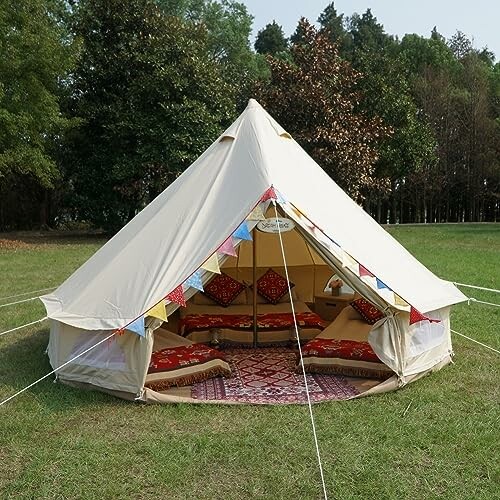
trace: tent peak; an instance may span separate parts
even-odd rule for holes
[[[256,99],[250,98],[247,105],[247,109],[258,108],[259,108],[263,109],[259,102]]]

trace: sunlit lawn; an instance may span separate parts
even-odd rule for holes
[[[125,402],[100,393],[79,391],[53,382],[50,377],[0,409],[0,498],[126,498],[209,499],[266,498],[270,499],[321,498],[321,489],[307,406],[147,406]],[[499,467],[500,432],[499,427],[499,355],[459,337],[454,337],[455,364],[397,392],[351,401],[319,404],[313,407],[330,498],[390,499],[469,498],[499,499],[500,484]],[[442,226],[388,228],[392,234],[439,276],[455,281],[500,289],[500,225],[448,225]],[[104,242],[98,239],[64,238],[0,251],[0,297],[59,284]],[[0,337],[0,400],[51,370],[44,352],[49,337],[46,323]],[[477,305],[460,305],[453,309],[452,328],[500,349],[500,309]],[[43,306],[36,301],[0,310],[0,331],[44,316]],[[467,294],[483,300],[500,303],[500,295],[466,290]]]

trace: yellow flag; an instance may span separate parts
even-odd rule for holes
[[[395,292],[394,295],[394,301],[395,305],[405,306],[409,306],[409,304],[405,301],[398,295]]]
[[[207,259],[204,264],[202,264],[201,268],[214,273],[220,274],[219,262],[218,261],[217,252],[215,252],[212,256]]]
[[[250,214],[247,218],[247,220],[265,220],[265,217],[260,206],[261,205],[257,205]]]
[[[151,309],[146,312],[146,316],[149,316],[157,318],[162,320],[166,322],[168,321],[167,318],[164,299],[162,301],[157,304],[151,308]]]

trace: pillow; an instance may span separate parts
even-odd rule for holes
[[[253,304],[253,292],[251,284],[250,286],[247,286],[247,304]],[[279,303],[290,303],[290,296],[288,292],[279,299]],[[266,299],[257,294],[257,304],[265,304],[270,303]],[[300,300],[296,291],[293,287],[292,289],[292,298],[294,303]]]
[[[384,314],[380,311],[372,304],[362,297],[351,302],[350,304],[361,316],[366,322],[372,325],[384,317]]]
[[[268,302],[275,305],[278,304],[281,298],[288,293],[288,284],[286,279],[271,268],[269,268],[267,272],[257,281],[257,290],[258,294],[265,298]],[[296,286],[290,282],[290,287]]]
[[[302,349],[304,368],[307,373],[324,373],[337,374],[355,377],[362,377],[380,379],[387,379],[393,374],[392,370],[380,361],[368,342],[364,342],[349,340],[316,338],[308,342]],[[297,371],[301,371],[300,360],[298,358]]]
[[[245,285],[234,279],[225,273],[221,273],[212,279],[204,288],[203,293],[223,307],[229,306],[239,294],[245,290]]]
[[[190,300],[192,304],[199,305],[218,306],[219,304],[211,298],[205,295],[201,292],[197,292]],[[246,290],[245,290],[236,296],[236,297],[231,303],[231,305],[243,305],[247,304]]]
[[[152,353],[145,386],[156,391],[166,390],[173,386],[181,386],[190,385],[218,376],[231,376],[230,368],[224,357],[223,353],[218,350],[203,344],[192,344],[166,348]]]

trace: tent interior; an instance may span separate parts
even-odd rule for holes
[[[368,345],[368,336],[372,327],[350,304],[356,298],[362,297],[345,280],[345,271],[326,262],[302,233],[299,226],[294,225],[293,229],[282,232],[265,232],[254,227],[251,240],[244,240],[234,247],[235,256],[225,255],[220,265],[221,272],[243,284],[244,288],[228,306],[221,306],[202,291],[198,291],[188,299],[185,307],[179,307],[168,318],[168,322],[156,322],[150,367],[154,366],[155,356],[162,352],[172,355],[171,349],[189,345],[206,345],[229,355],[231,367],[231,375],[216,368],[207,375],[221,380],[211,381],[212,386],[224,383],[223,377],[240,378],[232,381],[234,394],[247,392],[241,402],[281,402],[307,402],[306,394],[288,386],[304,379],[300,364],[299,341],[302,348],[309,386],[326,385],[325,391],[318,391],[317,400],[345,399],[358,396],[380,385],[392,385],[385,382],[395,373],[377,358]],[[147,400],[196,401],[219,400],[221,392],[225,397],[224,389],[200,387],[207,384],[206,375],[188,374],[188,367],[179,379],[165,381],[163,372],[151,372],[146,378]],[[270,270],[284,277],[288,274],[292,294],[287,292],[277,304],[271,304],[257,292],[259,280]],[[314,339],[318,342],[337,342],[338,355],[331,364],[308,362],[315,359],[307,350],[308,342]],[[211,328],[204,323],[196,325],[197,317],[238,317],[238,322],[245,315],[245,327],[224,324]],[[266,221],[275,221],[276,213],[271,205],[265,214]],[[341,273],[344,278],[333,291],[328,285]],[[267,393],[259,398],[259,390],[275,391],[274,400]],[[371,352],[365,361],[359,352],[360,347]],[[221,276],[213,273],[206,280],[206,285]],[[303,315],[314,316],[312,324],[303,321]],[[268,319],[272,325],[262,325],[260,319],[261,315]],[[281,371],[270,369],[266,364],[275,363]],[[295,313],[298,324],[296,329],[291,312]],[[348,349],[355,352],[342,353],[349,342]],[[274,317],[278,317],[280,324],[274,324]],[[280,218],[287,215],[278,209]],[[329,384],[335,387],[330,391]],[[286,270],[283,255],[286,259]]]

